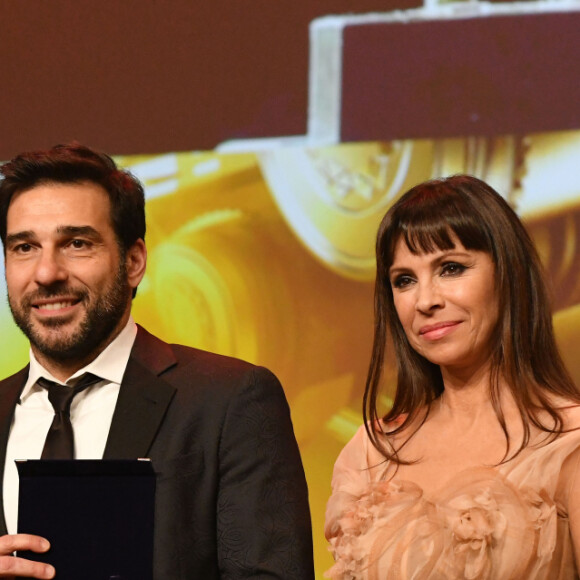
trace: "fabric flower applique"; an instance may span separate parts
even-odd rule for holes
[[[329,540],[329,550],[333,553],[336,563],[325,573],[325,577],[335,580],[355,580],[362,575],[371,563],[369,559],[369,547],[372,541],[367,535],[370,531],[369,536],[385,525],[387,518],[392,518],[394,514],[416,503],[422,496],[421,490],[415,485],[391,480],[368,483],[358,497],[353,496],[352,500],[337,519],[332,530],[332,536]]]
[[[529,506],[529,517],[535,530],[539,531],[539,536],[537,544],[537,559],[549,558],[555,549],[557,538],[557,512],[555,504],[543,488],[538,492],[526,487],[522,492],[522,496]]]
[[[469,580],[473,580],[486,577],[489,573],[491,565],[490,558],[490,550],[499,544],[506,530],[507,522],[505,515],[501,512],[497,503],[489,489],[484,489],[475,495],[462,495],[449,502],[448,506],[452,512],[448,515],[448,524],[453,536],[453,550],[456,556],[456,562],[463,570],[464,577]]]

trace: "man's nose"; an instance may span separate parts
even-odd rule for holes
[[[41,254],[36,265],[35,274],[35,280],[39,285],[46,286],[50,285],[56,282],[67,280],[68,273],[64,263],[63,257],[59,255],[58,250],[48,249],[44,249]]]

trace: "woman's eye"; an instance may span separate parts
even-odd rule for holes
[[[413,281],[412,277],[407,275],[400,275],[395,278],[392,282],[393,287],[398,289],[402,289],[410,285]]]
[[[466,266],[462,264],[455,262],[447,262],[442,265],[441,272],[441,276],[451,276],[458,275],[462,273],[466,270]]]

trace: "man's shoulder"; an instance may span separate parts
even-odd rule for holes
[[[231,356],[224,355],[208,351],[185,345],[177,344],[169,344],[178,361],[186,363],[190,362],[194,362],[201,367],[213,368],[216,367],[227,369],[242,371],[247,371],[256,368],[256,365],[247,361]]]
[[[4,378],[0,379],[0,389],[4,389],[9,388],[14,386],[18,386],[23,387],[28,375],[29,365],[27,364],[26,366],[14,373]]]
[[[269,370],[238,358],[215,353],[186,345],[168,343],[159,338],[140,327],[132,355],[149,365],[155,366],[162,376],[173,375],[188,375],[198,377],[206,377],[214,381],[218,379],[227,380],[240,380],[242,376],[253,375],[272,378],[274,376]]]

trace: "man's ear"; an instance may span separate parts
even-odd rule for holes
[[[126,262],[127,276],[130,287],[136,289],[145,274],[147,259],[147,251],[145,243],[143,239],[139,238],[127,251],[125,260]]]

